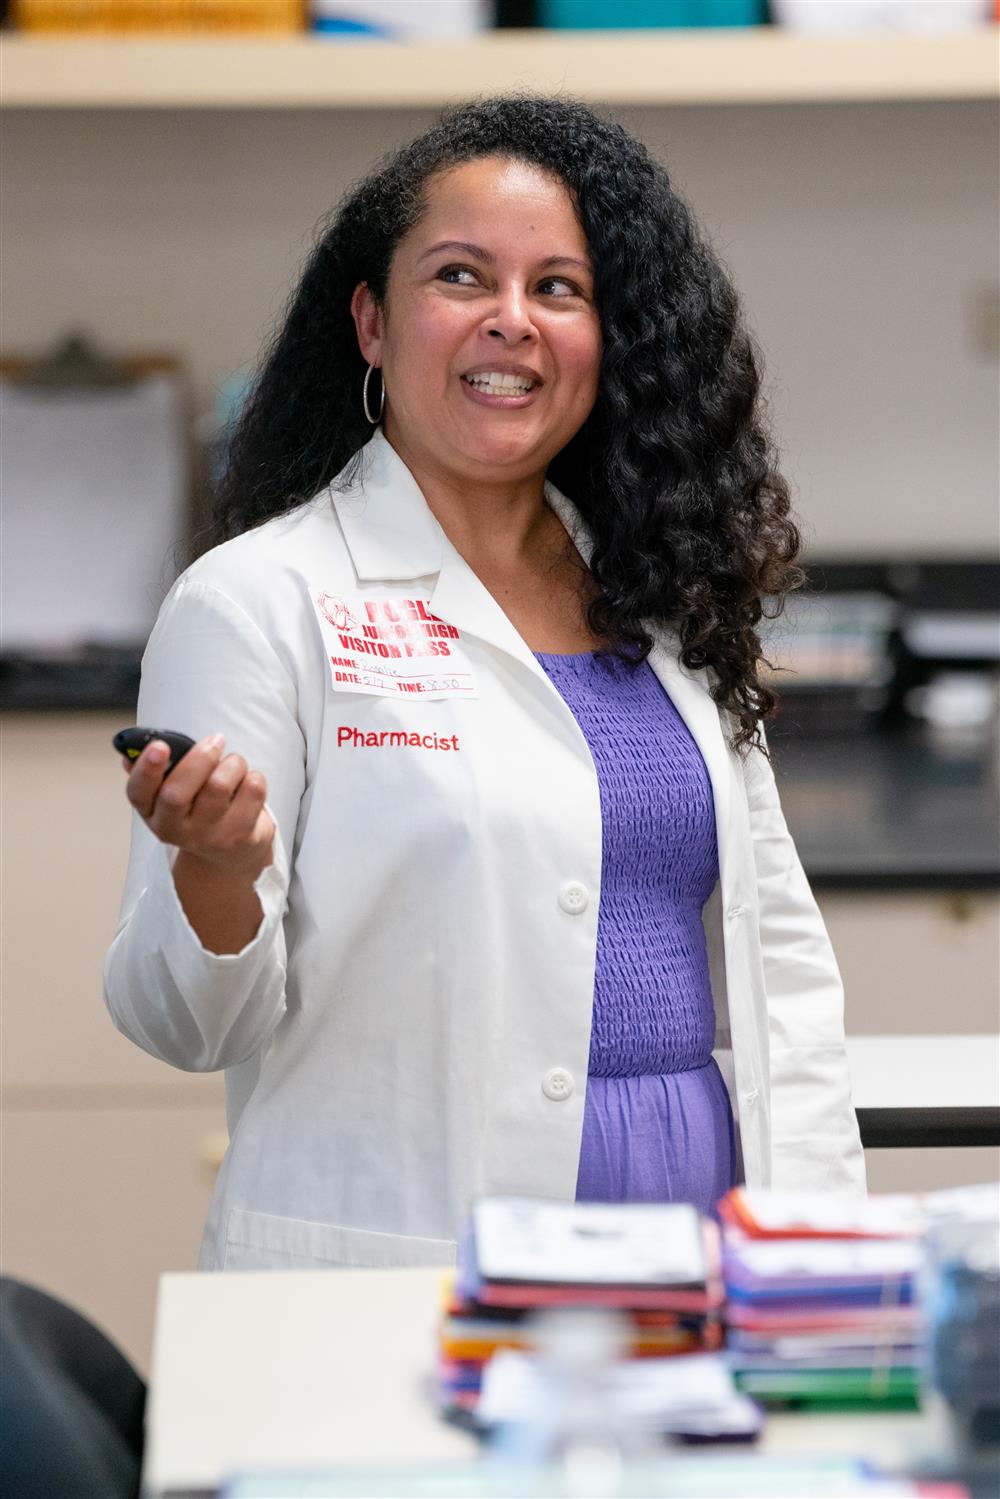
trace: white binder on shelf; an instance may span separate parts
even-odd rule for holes
[[[191,501],[191,457],[186,387],[178,364],[166,359],[131,360],[115,365],[100,361],[80,339],[71,339],[38,365],[12,360],[0,362],[0,425],[3,447],[0,481],[2,532],[0,647],[6,653],[72,654],[85,646],[142,644],[148,635],[162,599],[183,564]]]

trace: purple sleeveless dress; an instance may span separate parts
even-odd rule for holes
[[[715,1020],[701,912],[719,877],[712,789],[702,756],[677,710],[647,662],[634,670],[618,660],[587,654],[534,654],[573,713],[591,751],[598,777],[602,819],[602,866],[593,1018],[583,1130],[576,1199],[591,1201],[688,1201],[708,1214],[735,1181],[734,1123],[728,1093],[712,1054]]]

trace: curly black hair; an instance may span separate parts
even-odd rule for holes
[[[760,619],[780,614],[785,595],[804,581],[795,561],[801,541],[762,411],[760,351],[743,320],[737,291],[663,167],[629,131],[576,100],[520,93],[476,100],[447,108],[429,131],[387,156],[343,197],[321,232],[236,426],[214,506],[213,539],[225,540],[313,497],[351,463],[372,434],[360,400],[365,369],[350,308],[352,290],[363,280],[384,307],[393,251],[422,215],[428,179],[460,163],[492,155],[516,159],[556,175],[570,191],[595,267],[595,296],[604,340],[596,401],[584,425],[549,464],[548,478],[576,504],[595,538],[590,570],[597,588],[587,614],[591,630],[624,659],[640,663],[652,649],[651,625],[676,630],[683,665],[708,668],[713,698],[729,719],[734,748],[763,745],[758,724],[774,712],[776,696],[761,679]]]

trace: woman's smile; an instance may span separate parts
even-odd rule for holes
[[[521,409],[534,403],[541,391],[541,383],[522,376],[502,373],[498,371],[460,376],[461,384],[471,400],[478,404],[499,409]]]

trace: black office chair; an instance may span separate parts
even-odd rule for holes
[[[15,1499],[135,1499],[139,1492],[146,1386],[127,1359],[89,1320],[46,1293],[8,1277],[0,1277],[0,1494]]]

